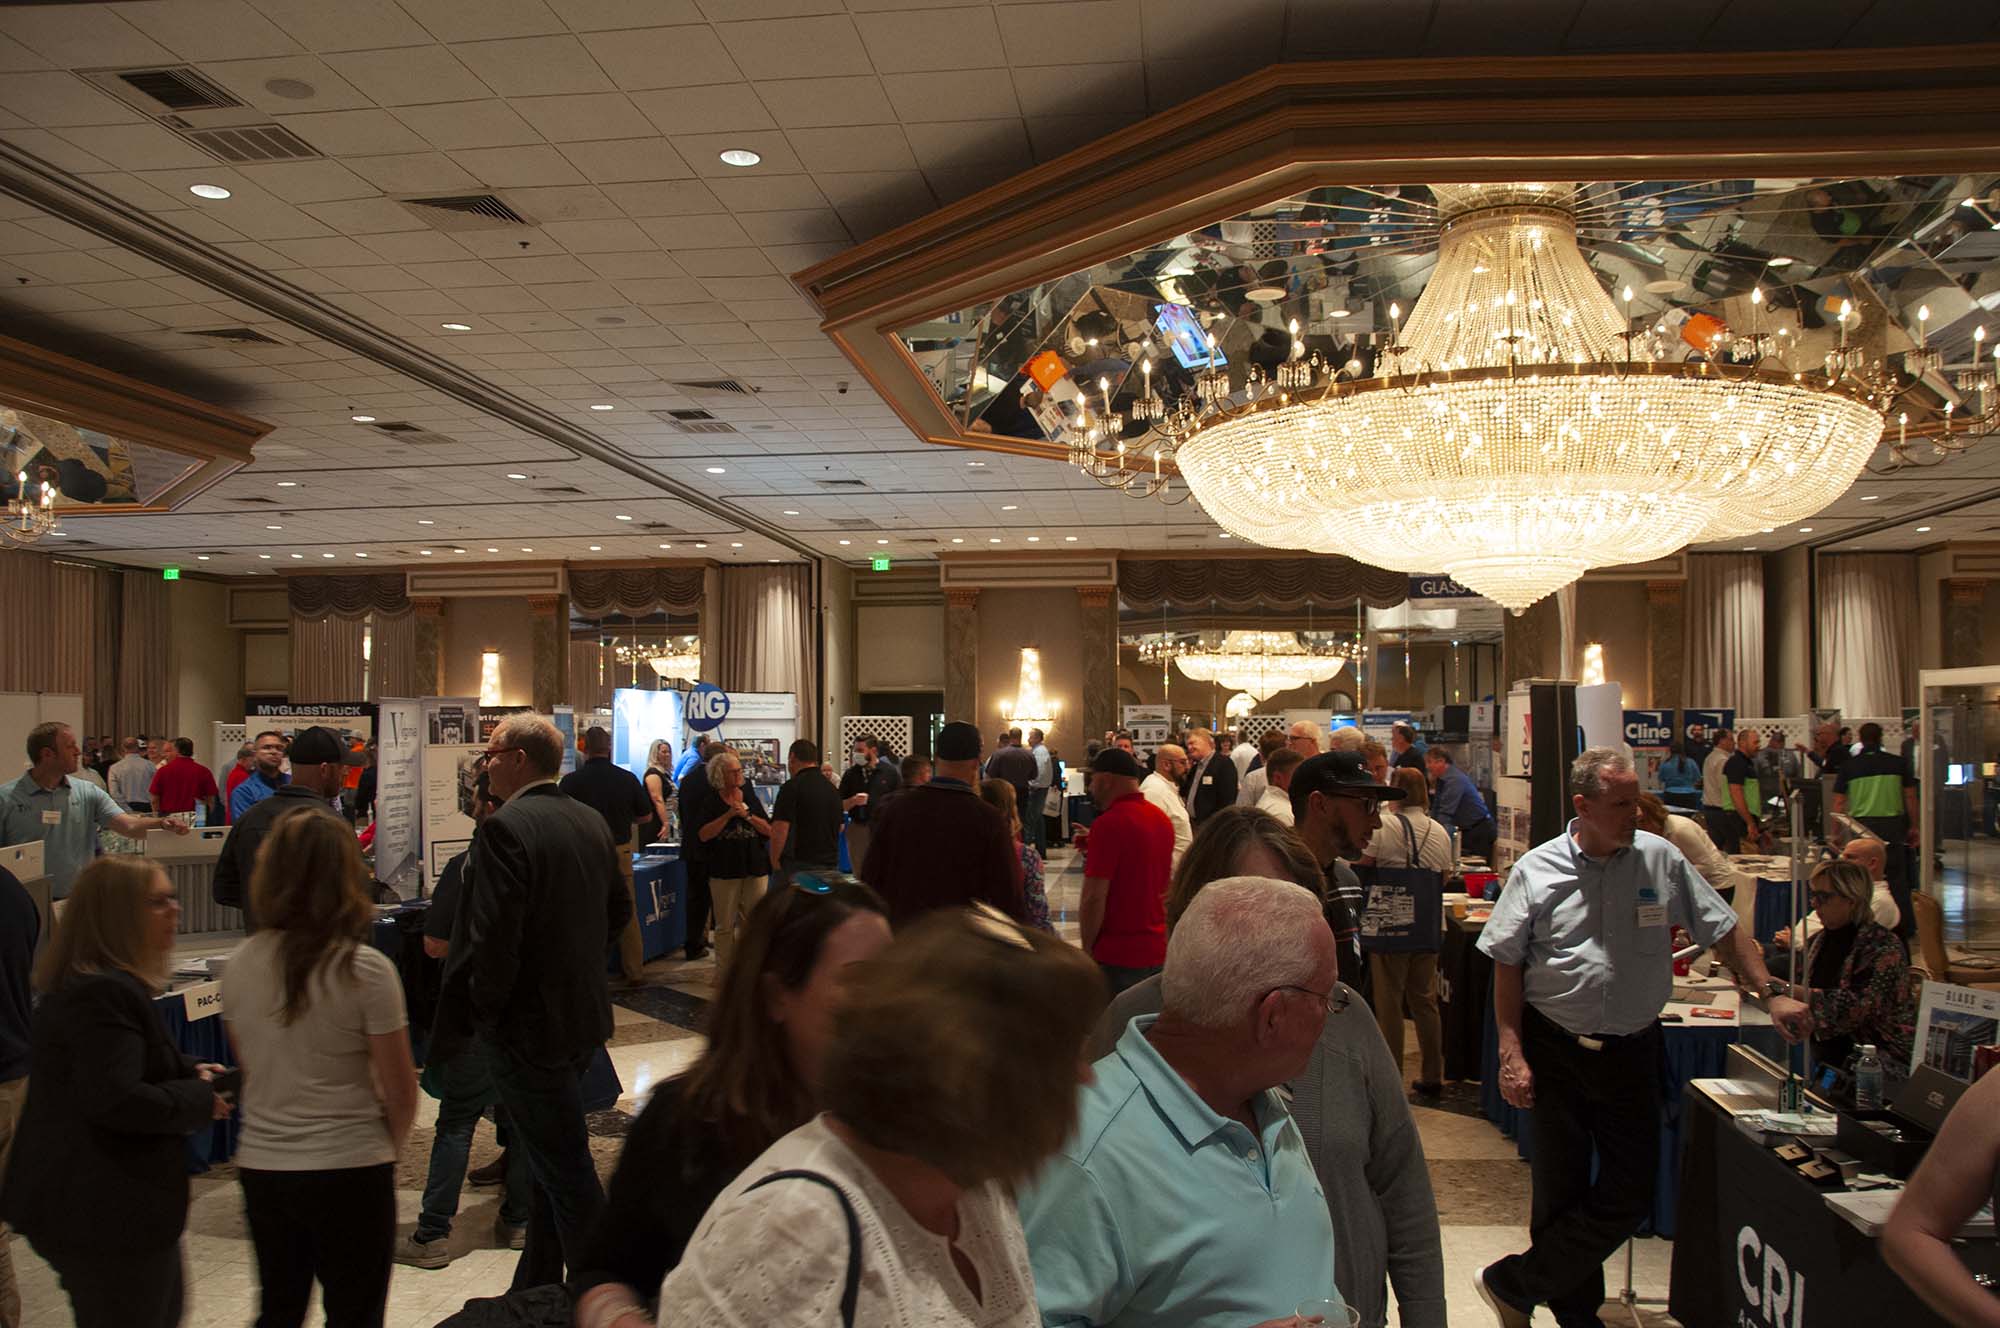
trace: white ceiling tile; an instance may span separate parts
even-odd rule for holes
[[[1135,61],[1143,58],[1141,10],[1137,0],[1069,0],[1065,3],[1009,5],[1002,13],[1005,51],[1009,63],[1014,66],[1109,61]],[[1061,41],[1047,41],[1048,33],[1061,33]]]
[[[456,54],[499,95],[511,97],[591,93],[611,90],[612,84],[593,57],[574,36],[560,35],[462,44],[452,47]]]
[[[592,182],[606,185],[630,183],[684,180],[693,174],[670,144],[658,137],[639,138],[563,144],[560,150]]]
[[[421,224],[409,211],[390,199],[377,197],[350,201],[300,204],[302,211],[335,231],[345,234],[376,234],[417,229]]]
[[[293,54],[301,48],[284,30],[242,0],[177,0],[171,4],[134,4],[120,7],[121,16],[185,60],[199,61],[248,59]]]
[[[565,26],[541,0],[400,0],[404,8],[442,42],[474,42],[490,39],[532,36],[561,32]]]
[[[1002,41],[1000,26],[991,8],[984,7],[940,8],[928,11],[855,15],[854,21],[876,70],[902,72],[964,69],[989,66]],[[1046,28],[1028,27],[1038,45],[1049,45],[1051,35],[1059,33],[1064,44],[1072,37],[1066,25]]]
[[[1128,113],[1138,117],[1147,111],[1146,69],[1137,61],[1110,64],[1076,64],[1049,66],[1017,66],[1011,71],[1015,89],[1025,115],[1032,118],[1083,114]]]
[[[597,253],[653,249],[655,241],[630,220],[611,221],[552,222],[544,228],[554,241],[573,254]]]
[[[551,7],[576,33],[610,29],[633,29],[661,25],[697,24],[705,20],[692,0],[547,0]]]
[[[311,161],[247,164],[239,168],[243,176],[280,199],[297,204],[330,202],[375,197],[377,190],[334,160]]]
[[[310,50],[323,52],[379,49],[397,46],[428,44],[433,38],[392,0],[342,0],[335,6],[323,0],[252,0],[255,6]]]
[[[310,55],[287,56],[202,63],[201,72],[252,106],[275,114],[358,109],[372,104],[367,97],[317,57]],[[286,94],[295,94],[299,86],[311,89],[307,96],[281,95],[266,86],[277,82]]]
[[[537,222],[614,219],[623,215],[621,210],[597,188],[587,186],[565,185],[550,187],[517,187],[507,191],[506,200],[524,215]],[[460,234],[461,241],[469,244],[483,236],[505,235],[505,231],[471,231]],[[487,251],[481,244],[476,250],[483,254]]]
[[[775,122],[756,92],[748,84],[717,84],[689,88],[656,90],[631,94],[633,102],[659,132],[668,135],[774,129]]]
[[[737,247],[733,248],[679,250],[674,254],[680,265],[689,275],[703,277],[767,275],[777,270],[763,252],[753,248]]]
[[[738,214],[823,207],[826,200],[809,175],[785,175],[753,176],[746,174],[743,178],[710,180],[709,187],[731,213]]]
[[[338,157],[420,152],[430,147],[426,140],[387,111],[378,108],[335,112],[288,115],[280,119],[284,127],[296,133],[324,153]]]
[[[711,179],[742,178],[799,173],[803,169],[785,136],[777,131],[746,131],[721,134],[694,134],[669,136],[675,147],[698,176]],[[762,158],[760,165],[748,169],[729,166],[719,159],[722,151],[739,148],[751,150]]]
[[[779,18],[748,22],[717,23],[714,27],[745,77],[754,80],[865,74],[875,72],[852,19],[844,14],[824,14],[815,17]]]
[[[895,118],[878,76],[867,75],[823,78],[767,80],[756,85],[756,93],[778,125],[787,128],[891,123]]]
[[[915,170],[917,162],[899,125],[891,123],[864,127],[795,129],[787,131],[787,136],[804,168],[815,173],[839,172]]]
[[[0,35],[0,72],[19,72],[45,70],[53,67],[52,62],[9,37]]]
[[[629,91],[694,85],[735,83],[743,77],[713,29],[702,24],[587,34],[581,40],[616,86]]]
[[[648,279],[622,279],[618,284],[618,292],[626,298],[647,307],[678,304],[702,300],[709,297],[708,283],[685,277]]]
[[[791,245],[825,241],[846,244],[851,238],[845,225],[836,213],[828,209],[809,209],[745,215],[741,222],[748,241],[759,245]]]
[[[675,278],[689,275],[684,265],[661,251],[595,254],[582,261],[592,275],[609,280]],[[754,250],[722,250],[709,252],[748,252],[755,254]]]
[[[74,74],[64,71],[14,73],[0,79],[0,106],[30,123],[52,128],[133,123],[144,120],[140,112],[101,91]]]
[[[926,169],[976,167],[988,168],[994,182],[1034,164],[1024,124],[1018,119],[989,120],[906,125],[903,130],[920,166]]]
[[[57,169],[87,176],[99,173],[112,173],[112,163],[105,161],[52,131],[37,129],[14,129],[6,132],[6,140],[17,148],[31,153],[48,162]]]
[[[554,147],[543,145],[530,147],[509,147],[461,151],[451,154],[454,160],[489,187],[504,188],[519,186],[545,187],[585,183],[582,173]]]
[[[514,284],[513,279],[486,262],[465,260],[454,262],[411,264],[408,269],[411,274],[433,287],[443,290]]]
[[[443,154],[431,152],[347,158],[343,164],[387,193],[423,196],[435,196],[474,191],[481,184],[478,178]]]
[[[551,96],[517,97],[511,103],[513,108],[549,142],[562,143],[596,140],[638,139],[651,134],[652,126],[625,95],[616,92]]]
[[[541,136],[504,101],[492,100],[453,102],[401,108],[396,115],[432,147],[448,152],[469,149],[541,144]]]
[[[350,290],[361,292],[372,292],[388,290],[406,290],[423,288],[424,283],[401,268],[393,265],[377,265],[367,267],[343,268],[338,274],[339,281]]]
[[[936,201],[923,175],[914,171],[871,171],[848,173],[823,173],[815,176],[816,181],[837,209],[860,207],[897,209],[907,221],[926,214],[935,208]]]
[[[901,73],[884,75],[883,82],[898,116],[905,123],[1005,118],[1021,114],[1007,69],[987,69],[943,73]]]
[[[687,180],[644,183],[606,184],[604,192],[630,216],[635,218],[664,217],[719,213],[726,210],[707,185],[698,181]]]
[[[1141,116],[1134,114],[1123,116],[1081,116],[1032,118],[1027,121],[1027,128],[1039,161],[1046,161],[1135,123]]]
[[[213,158],[165,128],[153,123],[74,127],[62,131],[63,138],[118,169],[135,170],[206,167],[213,164]]]
[[[336,70],[380,105],[399,106],[485,99],[490,91],[443,46],[424,46],[372,51],[361,54],[334,54],[327,57]]]
[[[465,251],[448,235],[426,230],[359,237],[359,242],[389,264],[431,261],[451,261],[462,257]]]
[[[1277,60],[1284,28],[1285,0],[1239,0],[1232,6],[1189,4],[1184,0],[1140,0],[1143,57],[1150,62],[1157,59],[1197,60],[1223,52],[1260,65]],[[1091,51],[1089,59],[1103,58]]]
[[[350,238],[336,236],[291,239],[274,237],[268,241],[270,247],[297,263],[320,268],[336,268],[344,266],[370,266],[378,263],[375,253]]]
[[[89,68],[173,62],[173,54],[140,31],[108,5],[13,5],[0,10],[0,31],[54,63],[67,68]]]

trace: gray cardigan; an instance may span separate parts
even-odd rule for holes
[[[1328,1199],[1335,1239],[1336,1279],[1344,1298],[1360,1315],[1363,1328],[1386,1328],[1386,1282],[1394,1282],[1402,1328],[1446,1328],[1443,1264],[1436,1207],[1423,1148],[1404,1093],[1402,1080],[1367,1004],[1351,988],[1346,988],[1348,1008],[1329,1018],[1305,1072],[1289,1086],[1291,1110]],[[1087,1050],[1093,1061],[1110,1052],[1132,1017],[1161,1011],[1160,978],[1155,975],[1117,996],[1094,1031]]]

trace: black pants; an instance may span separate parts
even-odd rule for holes
[[[1742,817],[1733,808],[1727,809],[1704,805],[1703,814],[1711,838],[1719,849],[1726,854],[1734,854],[1740,851],[1744,830]]]
[[[1153,976],[1162,972],[1161,967],[1125,967],[1109,965],[1100,963],[1099,967],[1106,979],[1113,997]]]
[[[178,1239],[173,1245],[139,1253],[77,1255],[37,1248],[56,1272],[71,1303],[76,1328],[173,1328],[180,1323],[184,1306],[182,1247]]]
[[[712,906],[709,873],[705,864],[692,862],[687,865],[687,891],[685,951],[690,957],[706,944],[706,935]]]
[[[587,1053],[571,1064],[550,1066],[528,1061],[500,1043],[481,1038],[510,1128],[510,1148],[520,1148],[526,1157],[534,1194],[525,1247],[511,1286],[516,1290],[561,1279],[560,1264],[579,1271],[584,1243],[604,1204],[604,1194],[596,1173],[582,1101],[581,1077],[592,1059]]]
[[[260,1307],[255,1328],[297,1328],[304,1323],[313,1281],[319,1281],[327,1328],[380,1328],[389,1287],[396,1221],[392,1163],[364,1167],[313,1171],[238,1170],[259,1273]]]
[[[1609,1042],[1601,1051],[1589,1051],[1529,1006],[1523,1016],[1523,1047],[1534,1085],[1531,1242],[1528,1252],[1503,1260],[1488,1278],[1495,1290],[1522,1310],[1547,1303],[1559,1325],[1597,1325],[1604,1294],[1602,1265],[1651,1213],[1655,1191],[1659,1143],[1661,1035],[1658,1024],[1639,1034]]]
[[[1491,864],[1493,848],[1497,839],[1497,828],[1491,818],[1487,817],[1476,823],[1463,827],[1460,832],[1460,850],[1463,855],[1481,858]]]
[[[1907,817],[1884,817],[1854,818],[1884,842],[1885,850],[1885,881],[1900,911],[1900,920],[1895,934],[1907,941],[1914,936],[1915,926],[1912,893],[1919,876],[1916,854],[1908,846],[1909,823]]]

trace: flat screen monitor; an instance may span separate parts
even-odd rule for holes
[[[680,759],[684,732],[684,698],[681,692],[621,688],[614,691],[612,736],[613,740],[613,762],[643,780],[652,743],[664,739],[673,745],[675,760]]]
[[[1186,370],[1226,365],[1227,359],[1218,346],[1211,350],[1207,336],[1194,312],[1185,306],[1170,304],[1156,305],[1156,326],[1172,350],[1179,364]]]
[[[1974,777],[1975,766],[1971,764],[1951,763],[1947,765],[1947,774],[1946,783],[1950,786],[1963,786],[1971,783]]]

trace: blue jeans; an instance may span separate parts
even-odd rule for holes
[[[532,1205],[526,1245],[513,1282],[516,1289],[562,1279],[547,1273],[556,1267],[557,1250],[549,1248],[551,1238],[559,1244],[560,1260],[573,1271],[579,1268],[585,1242],[605,1202],[591,1152],[580,1083],[594,1053],[584,1052],[568,1063],[548,1065],[528,1061],[483,1033],[476,1041],[487,1056],[500,1107],[507,1113],[511,1149],[522,1152],[532,1184]]]
[[[1047,840],[1045,815],[1049,792],[1048,788],[1030,788],[1025,805],[1021,808],[1024,842],[1034,845],[1043,858],[1047,857]]]
[[[497,1096],[483,1046],[475,1042],[450,1060],[427,1068],[425,1085],[439,1096],[438,1114],[416,1237],[426,1242],[448,1237],[458,1210],[474,1132],[484,1110],[495,1103]],[[501,1205],[501,1220],[511,1226],[526,1226],[529,1215],[529,1180],[526,1156],[521,1149],[510,1149]]]

